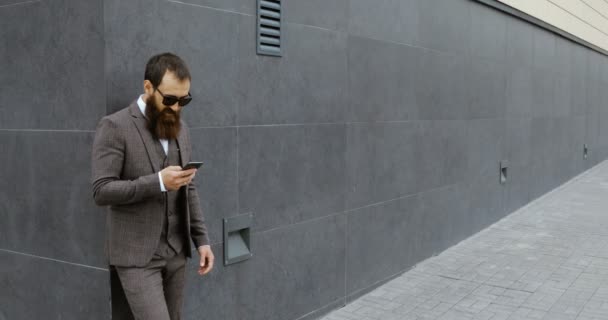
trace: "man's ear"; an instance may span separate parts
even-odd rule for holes
[[[144,80],[143,86],[144,88],[144,92],[149,96],[153,94],[154,88],[152,84],[149,80]]]

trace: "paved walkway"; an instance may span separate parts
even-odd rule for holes
[[[608,320],[608,160],[595,167],[488,228],[437,256],[423,262],[408,272],[327,316],[323,320],[409,320],[420,319],[459,320],[469,319],[482,320],[509,320],[532,319],[563,320],[567,319],[588,320]]]

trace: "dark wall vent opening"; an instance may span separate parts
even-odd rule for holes
[[[281,56],[281,46],[282,38],[281,34],[282,20],[282,15],[281,0],[257,0],[257,23],[257,53],[261,55]]]

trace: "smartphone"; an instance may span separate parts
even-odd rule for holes
[[[181,169],[186,170],[196,168],[196,169],[200,168],[203,164],[203,162],[190,161]]]

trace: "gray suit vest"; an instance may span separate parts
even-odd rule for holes
[[[181,208],[178,204],[179,197],[184,197],[182,189],[174,191],[169,191],[164,193],[165,201],[165,217],[164,215],[161,237],[157,250],[157,254],[163,257],[170,257],[183,251],[186,244],[184,228],[184,208]],[[160,167],[164,169],[169,166],[179,166],[181,161],[176,140],[170,140],[169,143],[168,155],[166,157],[160,141],[156,144],[158,153],[162,158]]]

